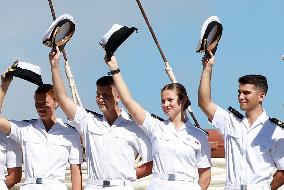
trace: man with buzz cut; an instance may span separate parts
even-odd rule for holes
[[[284,136],[283,129],[273,120],[268,117],[263,107],[263,102],[267,93],[268,87],[266,77],[261,75],[246,75],[239,78],[238,100],[240,105],[241,110],[246,111],[244,116],[234,109],[230,107],[228,111],[215,104],[211,99],[211,79],[213,67],[215,60],[213,54],[210,59],[204,57],[202,61],[203,67],[199,88],[198,97],[198,104],[209,120],[224,136],[226,164],[226,179],[225,190],[243,190],[247,189],[254,190],[277,190],[284,182]]]
[[[70,121],[74,122],[77,129],[81,134],[85,146],[86,154],[88,178],[86,185],[85,190],[95,190],[99,189],[114,190],[133,190],[132,181],[150,174],[152,169],[152,152],[150,139],[144,133],[128,115],[123,109],[119,108],[118,104],[120,99],[116,90],[111,76],[104,76],[97,80],[96,84],[97,90],[96,101],[99,108],[103,115],[102,117],[87,112],[84,108],[77,105],[68,97],[62,80],[60,74],[59,62],[60,54],[58,47],[56,47],[56,51],[51,51],[49,56],[52,74],[52,79],[56,94],[58,98],[60,106]],[[141,155],[143,164],[139,167],[135,169],[135,159],[137,155]]]

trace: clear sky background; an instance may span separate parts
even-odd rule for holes
[[[215,15],[219,17],[223,26],[223,34],[217,50],[212,82],[212,99],[219,105],[225,108],[232,106],[239,110],[239,106],[237,101],[238,77],[247,74],[261,74],[266,75],[269,83],[269,91],[264,103],[264,107],[270,116],[284,121],[284,62],[280,59],[284,53],[284,23],[283,0],[262,1],[256,0],[240,0],[236,1],[220,0],[203,0],[199,1],[189,0],[143,0],[141,1],[162,48],[172,68],[177,80],[185,86],[189,94],[195,115],[203,128],[210,127],[205,116],[197,106],[197,94],[200,76],[202,68],[201,61],[202,55],[195,52],[202,24],[210,16]],[[76,24],[76,30],[71,40],[66,46],[67,55],[83,105],[90,110],[98,111],[95,100],[96,92],[95,82],[101,76],[106,75],[108,68],[103,61],[104,51],[98,44],[102,37],[110,28],[114,24],[137,27],[140,31],[134,34],[116,51],[116,56],[125,79],[135,99],[151,112],[165,118],[160,106],[160,90],[166,84],[171,82],[164,70],[165,66],[135,0],[86,0],[82,1],[68,0],[53,0],[56,16],[68,13],[74,17]],[[51,76],[48,55],[50,49],[42,45],[42,39],[47,29],[53,21],[47,0],[10,0],[1,2],[0,15],[1,24],[0,37],[0,70],[2,74],[16,59],[38,65],[42,68],[42,76],[45,83],[51,83]],[[15,78],[10,87],[3,106],[2,113],[6,117],[20,120],[25,119],[38,118],[35,110],[33,97],[36,86],[23,80]],[[65,79],[66,89],[70,90],[65,76],[62,57],[62,75]],[[58,116],[65,118],[59,108]]]

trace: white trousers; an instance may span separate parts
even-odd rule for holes
[[[132,185],[120,186],[112,186],[108,187],[96,186],[88,184],[87,183],[84,189],[85,190],[134,190],[134,189]]]
[[[147,186],[147,190],[201,190],[201,188],[197,182],[178,181],[170,181],[166,180],[152,179],[148,187]]]
[[[91,178],[87,180],[84,190],[103,190],[101,189],[108,190],[134,190],[133,185],[132,187],[132,182],[127,180],[95,180]]]
[[[3,190],[8,190],[8,189],[4,181],[5,180],[0,180],[0,189]]]
[[[225,189],[226,190],[271,190],[270,184],[256,184],[244,186],[245,185],[238,185],[226,184]]]
[[[52,180],[48,180],[45,184],[45,182],[42,184],[36,184],[32,183],[24,184],[20,187],[20,190],[68,190],[65,184],[64,184],[58,180],[54,180],[56,179]]]

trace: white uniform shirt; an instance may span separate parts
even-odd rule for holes
[[[162,174],[185,174],[193,178],[197,179],[199,178],[198,169],[196,168],[206,168],[211,167],[211,151],[206,133],[192,125],[190,121],[188,120],[183,127],[182,127],[177,131],[174,125],[168,120],[163,122],[159,120],[154,118],[146,111],[146,116],[142,128],[146,134],[150,137],[152,143],[153,153],[153,173]]]
[[[150,139],[145,134],[136,124],[133,120],[130,120],[128,116],[123,112],[116,120],[112,126],[110,126],[104,117],[99,118],[89,113],[87,113],[85,109],[81,107],[77,107],[74,121],[78,130],[83,136],[85,146],[88,171],[88,176],[95,180],[120,180],[120,179],[132,181],[136,179],[136,171],[134,167],[135,156],[138,154],[141,155],[143,164],[152,160],[152,152]]]
[[[211,123],[224,135],[224,139],[226,159],[226,169],[227,173],[226,180],[228,185],[239,185],[244,184],[248,185],[257,184],[262,185],[269,184],[272,180],[272,176],[276,168],[280,170],[284,169],[284,137],[282,129],[269,121],[269,119],[265,111],[257,119],[250,127],[247,118],[245,117],[241,120],[231,113],[217,106],[217,110]]]
[[[25,121],[10,121],[11,127],[11,132],[9,136],[17,142],[21,144],[23,152],[24,163],[25,169],[25,175],[26,179],[31,178],[44,177],[49,178],[53,178],[61,180],[65,180],[65,171],[68,164],[82,164],[82,152],[79,133],[74,129],[66,126],[61,119],[57,119],[57,121],[47,133],[41,119],[37,120]]]
[[[22,153],[20,147],[20,145],[13,140],[7,137],[4,133],[0,132],[0,180],[5,180],[5,173],[4,175],[5,168],[9,168],[20,167],[22,166]]]

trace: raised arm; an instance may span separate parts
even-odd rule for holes
[[[110,60],[109,60],[105,58],[105,61],[108,66],[109,66],[110,70],[113,74],[112,74],[115,86],[117,90],[121,100],[123,104],[126,108],[134,120],[140,125],[142,125],[145,119],[146,113],[143,107],[138,104],[132,97],[130,91],[129,91],[127,86],[124,81],[120,72],[115,72],[113,71],[118,71],[119,68],[115,58],[113,55]]]
[[[0,112],[2,112],[2,106],[4,98],[7,92],[9,86],[13,78],[14,77],[6,77],[5,74],[1,76],[1,80],[0,93]],[[6,134],[10,134],[11,128],[9,121],[5,118],[1,116],[0,119],[0,131],[1,131]]]
[[[213,118],[217,108],[216,104],[211,100],[211,84],[212,68],[214,64],[215,60],[214,56],[213,55],[211,59],[204,57],[203,56],[202,62],[203,66],[203,70],[201,76],[198,94],[198,105],[206,115],[211,122]]]
[[[1,76],[1,82],[0,97],[0,112],[2,112],[2,107],[4,98],[7,92],[8,88],[10,84],[13,79],[13,77],[5,77],[5,74]]]
[[[53,50],[50,51],[49,57],[52,75],[52,80],[55,92],[59,105],[69,120],[74,120],[75,115],[76,111],[76,103],[74,103],[72,99],[68,97],[68,96],[65,89],[63,80],[62,79],[60,73],[60,67],[59,62],[60,56],[60,52],[58,47],[56,47],[56,52]]]

